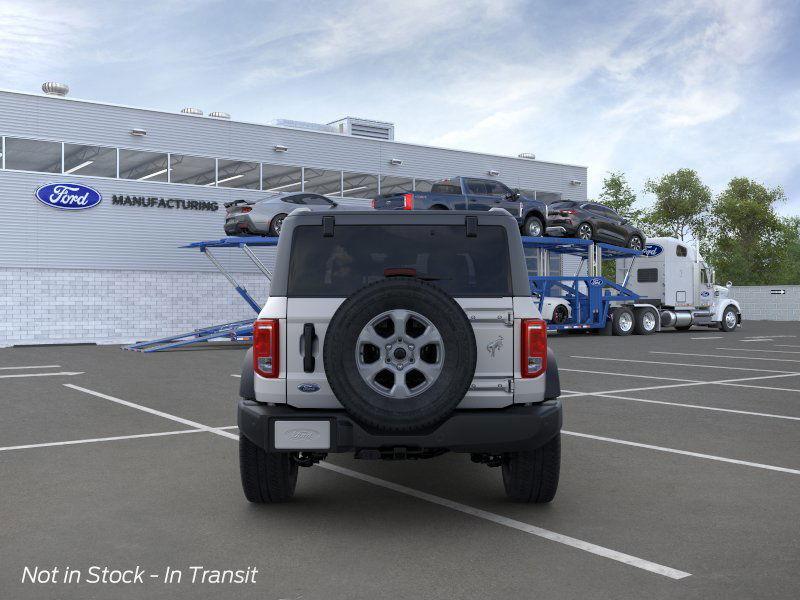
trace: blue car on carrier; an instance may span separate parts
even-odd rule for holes
[[[523,195],[519,190],[513,190],[497,180],[463,177],[455,177],[434,182],[429,193],[419,191],[381,195],[373,200],[372,207],[379,210],[464,210],[487,211],[493,208],[501,208],[507,210],[518,222],[522,235],[533,237],[539,237],[545,235],[548,212],[545,202]]]

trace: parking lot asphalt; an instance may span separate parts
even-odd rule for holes
[[[560,489],[552,505],[513,505],[505,499],[499,470],[471,463],[468,456],[451,454],[427,461],[371,462],[336,454],[321,466],[301,470],[293,503],[258,507],[245,502],[239,483],[235,411],[243,347],[219,346],[143,355],[108,346],[16,347],[0,351],[0,598],[304,598],[519,598],[708,599],[798,598],[800,589],[800,323],[746,322],[743,329],[728,334],[706,329],[623,338],[588,335],[551,336],[561,373],[565,412]],[[147,570],[143,584],[23,583],[24,568],[88,570],[91,565]],[[254,583],[190,583],[191,566],[213,569],[259,569]],[[181,583],[163,583],[165,569],[182,571]]]

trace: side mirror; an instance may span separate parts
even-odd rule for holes
[[[726,287],[730,289],[732,287],[732,283],[733,282],[729,281],[726,283]]]
[[[335,208],[339,206],[339,204],[337,202],[333,201],[331,201],[331,208]]]

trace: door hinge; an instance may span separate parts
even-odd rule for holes
[[[508,312],[506,315],[505,324],[508,326],[513,327],[514,323],[514,316],[513,312]]]
[[[512,378],[508,378],[510,379],[507,379],[506,387],[506,391],[513,394],[514,392],[514,379]]]

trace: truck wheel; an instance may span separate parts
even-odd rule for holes
[[[641,251],[643,249],[644,245],[643,241],[641,237],[637,235],[632,235],[629,239],[627,245],[628,248]]]
[[[537,237],[541,237],[544,233],[544,227],[541,219],[535,216],[528,216],[523,225],[522,233],[524,236]]]
[[[289,501],[292,497],[296,487],[298,471],[298,465],[294,459],[295,455],[290,453],[267,452],[250,441],[250,440],[240,433],[239,442],[240,474],[243,490],[247,500],[253,503],[275,503]]]
[[[556,494],[559,480],[560,464],[560,433],[543,446],[532,451],[526,451],[504,454],[502,462],[502,477],[507,496],[513,501],[529,503],[546,503],[552,501]]]
[[[735,330],[738,324],[738,320],[736,310],[730,306],[725,309],[723,313],[722,319],[719,326],[719,329],[725,332],[730,332]]]
[[[626,336],[631,334],[634,328],[634,324],[635,322],[633,312],[627,308],[619,308],[614,311],[612,318],[612,334],[616,336]]]
[[[657,326],[656,315],[654,311],[649,309],[637,309],[635,312],[634,332],[639,335],[649,335],[655,333]]]
[[[413,431],[438,424],[449,416],[468,391],[475,372],[477,351],[473,328],[461,307],[445,292],[431,283],[408,277],[393,277],[363,287],[343,302],[333,316],[326,332],[323,354],[324,368],[332,390],[339,401],[354,419],[364,426],[387,432]]]

